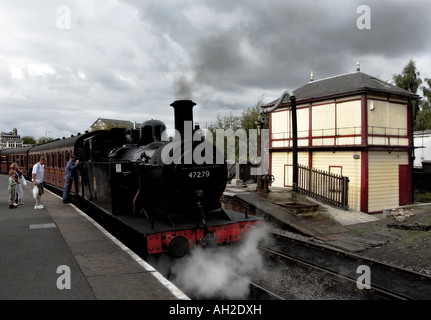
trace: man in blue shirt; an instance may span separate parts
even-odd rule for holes
[[[74,177],[74,172],[79,163],[79,160],[76,160],[75,156],[72,155],[67,163],[65,170],[65,184],[63,194],[63,202],[68,204],[69,200],[69,196],[71,189]]]

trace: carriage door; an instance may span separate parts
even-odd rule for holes
[[[411,177],[409,165],[399,165],[399,205],[401,206],[409,204],[413,203],[412,202],[412,192]]]

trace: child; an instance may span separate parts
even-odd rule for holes
[[[15,179],[14,180],[15,175],[15,171],[14,170],[10,170],[9,175],[9,183],[8,187],[9,193],[9,208],[12,209],[16,208],[17,206],[18,205],[14,204],[15,196],[15,192],[17,183]]]
[[[24,203],[23,201],[22,203],[23,194],[23,190],[21,185],[24,180],[24,185],[26,185],[25,183],[25,179],[23,176],[18,164],[17,163],[13,163],[11,166],[11,169],[15,170],[15,174],[14,178],[17,183],[15,192],[16,194],[16,200],[17,205],[23,205]]]

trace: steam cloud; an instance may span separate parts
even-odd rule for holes
[[[193,92],[192,84],[186,79],[187,78],[183,75],[176,79],[176,80],[174,84],[175,94],[175,99],[178,100],[193,100],[193,96],[192,92]]]
[[[173,282],[177,283],[183,288],[185,292],[189,292],[198,298],[206,299],[211,298],[236,299],[242,299],[246,298],[249,292],[249,288],[248,283],[235,274],[244,271],[251,271],[262,270],[263,266],[263,259],[257,248],[258,244],[268,239],[267,235],[269,228],[263,224],[252,228],[247,235],[243,244],[233,250],[219,247],[212,249],[203,249],[199,247],[194,250],[190,255],[182,259],[172,267],[171,272],[173,276]]]

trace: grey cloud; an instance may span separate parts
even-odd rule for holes
[[[426,60],[431,47],[428,38],[431,8],[426,0],[403,1],[399,0],[362,1],[324,0],[245,0],[162,0],[74,1],[47,0],[42,4],[23,0],[4,3],[0,9],[0,108],[20,110],[26,130],[43,131],[52,126],[52,131],[60,131],[53,120],[45,122],[42,116],[35,118],[34,110],[50,111],[60,117],[69,119],[65,130],[83,131],[99,117],[123,118],[125,107],[131,121],[142,121],[148,118],[159,118],[172,127],[173,114],[169,105],[176,98],[192,98],[197,104],[196,119],[203,123],[216,119],[217,113],[234,111],[239,114],[244,108],[254,105],[263,93],[270,102],[284,89],[294,89],[308,82],[312,68],[316,79],[354,71],[357,57],[361,60],[362,71],[388,79],[392,74],[400,72],[410,58]],[[71,6],[72,30],[59,30],[56,26],[58,5]],[[356,9],[360,5],[368,5],[371,10],[371,30],[358,30]],[[51,72],[31,73],[36,64],[50,68]],[[9,130],[10,123],[0,118],[0,130]],[[427,65],[420,74],[431,78],[431,70]],[[22,79],[13,78],[11,71],[20,69]],[[41,123],[37,128],[27,123]]]

